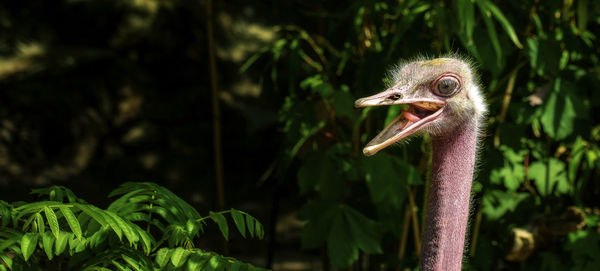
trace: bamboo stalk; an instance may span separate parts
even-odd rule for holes
[[[214,151],[215,168],[218,204],[221,210],[225,208],[224,182],[223,179],[223,163],[221,143],[221,117],[218,96],[219,98],[219,93],[217,83],[217,76],[215,56],[215,49],[213,27],[213,20],[214,22],[212,0],[206,0],[207,30],[208,51],[209,57],[209,67],[213,112],[213,129]],[[227,255],[229,250],[226,240],[223,243],[223,254]]]

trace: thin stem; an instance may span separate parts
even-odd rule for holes
[[[397,271],[401,271],[402,266],[401,264],[405,253],[408,233],[411,216],[411,212],[412,213],[409,205],[406,205],[403,220],[403,224],[401,237],[399,245],[398,254],[398,262]]]
[[[417,209],[415,205],[414,196],[414,191],[413,189],[409,189],[408,196],[411,213],[414,236],[415,247],[416,255],[418,256],[420,255],[421,247],[419,221],[417,217]]]
[[[475,254],[478,238],[480,227],[481,222],[482,218],[482,211],[480,207],[477,212],[474,229],[473,232],[472,242],[470,252],[469,252],[471,257],[473,257]]]

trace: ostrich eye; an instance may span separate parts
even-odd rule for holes
[[[436,89],[437,94],[441,96],[449,96],[453,94],[457,88],[458,84],[458,83],[455,79],[451,79],[447,78],[448,79],[443,79],[439,81],[438,82]]]

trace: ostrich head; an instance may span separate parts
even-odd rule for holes
[[[394,143],[411,135],[421,132],[428,133],[434,137],[451,136],[455,129],[469,121],[481,121],[486,111],[484,99],[480,92],[476,77],[471,66],[468,62],[453,57],[451,58],[440,58],[429,60],[420,60],[407,63],[398,67],[391,71],[392,85],[386,90],[378,94],[360,99],[355,102],[355,107],[381,106],[385,105],[404,104],[409,107],[397,117],[363,149],[364,154],[369,156]]]

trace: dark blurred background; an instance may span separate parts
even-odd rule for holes
[[[401,270],[417,266],[420,218],[427,164],[427,140],[416,139],[368,161],[360,153],[360,148],[400,111],[396,108],[365,112],[352,108],[355,99],[384,89],[386,71],[401,59],[437,55],[454,52],[476,62],[491,110],[474,195],[468,270],[591,270],[600,263],[599,206],[600,120],[597,116],[599,71],[600,8],[595,1],[501,1],[483,0],[427,1],[213,1],[176,0],[62,1],[3,1],[0,5],[0,199],[7,201],[33,201],[30,189],[62,184],[90,203],[106,208],[108,193],[126,181],[149,181],[164,185],[205,214],[209,211],[233,207],[254,214],[266,227],[266,239],[246,241],[234,235],[227,252],[218,237],[208,231],[201,247],[279,270]],[[224,191],[219,192],[215,155],[214,116],[211,83],[215,83],[220,109],[220,137]],[[360,231],[342,233],[328,217],[332,207],[350,225],[359,225]],[[209,46],[214,48],[215,69],[211,71]],[[331,206],[347,207],[358,213],[346,213]],[[517,244],[519,240],[536,243],[535,248]]]

